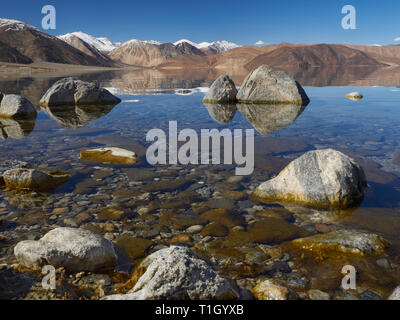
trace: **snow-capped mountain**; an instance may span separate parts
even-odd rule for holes
[[[127,45],[130,44],[148,44],[157,45],[161,45],[161,43],[157,41],[151,40],[142,40],[132,39],[128,41],[127,41],[120,45],[121,46]]]
[[[90,55],[75,48],[58,38],[48,34],[33,26],[18,20],[0,18],[0,40],[1,46],[0,61],[14,62],[19,63],[44,62],[48,62],[64,64],[86,65],[97,66],[111,66],[115,64],[113,61],[105,59],[99,60],[96,56]]]
[[[198,43],[198,44],[186,39],[182,39],[174,43],[174,45],[178,45],[186,42],[187,43],[201,50],[206,53],[211,54],[209,53],[214,54],[223,53],[227,51],[241,46],[225,40],[220,41],[210,42],[204,42]]]
[[[70,33],[63,35],[57,37],[67,42],[71,39],[70,38],[74,36],[80,38],[80,39],[94,47],[101,52],[106,52],[104,53],[110,52],[120,46],[120,44],[111,42],[108,38],[103,37],[99,38],[96,38],[88,34],[81,32],[72,32],[74,33]]]

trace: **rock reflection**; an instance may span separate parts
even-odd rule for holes
[[[237,111],[237,109],[236,105],[228,104],[204,104],[204,105],[207,109],[210,116],[216,121],[221,124],[226,124],[230,122],[234,118]]]
[[[50,118],[54,119],[58,124],[66,128],[73,129],[83,128],[91,122],[100,118],[108,114],[116,105],[96,105],[84,106],[48,106],[42,108]]]
[[[13,139],[22,139],[28,136],[34,130],[35,124],[35,119],[24,120],[6,119],[0,119],[0,137],[5,140],[10,138]]]
[[[238,104],[237,107],[242,114],[261,135],[265,136],[276,130],[281,130],[291,124],[302,114],[306,107],[306,106],[287,104]]]

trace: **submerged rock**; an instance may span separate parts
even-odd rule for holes
[[[119,164],[123,164],[127,165],[136,164],[138,161],[136,154],[133,152],[125,149],[113,147],[107,147],[105,148],[101,148],[86,150],[82,150],[80,153],[80,158],[83,160],[87,160],[95,162],[108,163]]]
[[[113,243],[87,230],[74,228],[58,228],[49,232],[38,241],[34,241],[30,240],[19,242],[14,249],[14,253],[19,263],[28,268],[37,269],[45,265],[51,265],[55,267],[63,267],[70,271],[95,271],[114,267],[117,260],[117,255]]]
[[[236,101],[237,90],[235,85],[228,75],[222,75],[215,80],[209,89],[203,100],[203,103],[211,104],[224,103],[235,103]]]
[[[341,257],[344,255],[357,255],[362,256],[375,255],[379,255],[384,253],[389,244],[386,240],[376,234],[361,232],[353,230],[340,230],[337,231],[294,240],[284,245],[290,248],[294,248],[297,250],[306,251],[315,256],[326,258],[334,258]]]
[[[310,101],[302,86],[283,71],[278,71],[272,70],[268,65],[263,65],[252,71],[245,79],[237,95],[237,100],[242,103],[253,104],[266,104],[285,103],[303,105],[307,105]]]
[[[92,83],[74,79],[72,78],[65,78],[56,82],[44,95],[39,102],[41,106],[73,105],[86,105],[101,104],[114,105],[119,103],[122,101],[103,88],[100,88],[98,84],[94,82]]]
[[[239,110],[243,115],[261,135],[265,136],[276,130],[281,130],[291,124],[302,114],[306,107],[298,104],[244,104],[242,103],[237,106]]]
[[[230,104],[215,104],[205,103],[204,105],[207,109],[210,116],[217,122],[221,124],[226,124],[230,122],[234,118],[237,111],[237,109],[236,105]]]
[[[69,175],[62,173],[49,171],[45,171],[36,169],[22,168],[17,169],[12,169],[4,172],[3,176],[4,182],[7,187],[11,189],[21,190],[42,191],[42,192],[51,191],[63,184],[69,180]]]
[[[267,202],[285,202],[330,209],[331,208],[343,209],[358,205],[364,199],[364,191],[367,186],[367,182],[363,169],[352,159],[340,152],[332,149],[310,151],[293,161],[274,178],[261,184],[255,191],[255,196],[261,200]]]
[[[239,297],[228,281],[219,275],[204,261],[200,259],[189,249],[185,247],[175,246],[170,246],[172,247],[160,250],[147,257],[138,267],[135,272],[139,272],[139,279],[131,291],[124,295],[112,295],[104,298],[108,300],[196,300],[235,299]]]
[[[349,93],[345,95],[348,98],[352,100],[359,100],[363,99],[363,95],[361,93],[357,92],[351,92],[353,93]]]
[[[0,105],[0,118],[21,119],[35,119],[37,115],[37,111],[33,105],[30,101],[23,97],[18,95],[11,94],[9,95],[4,95],[2,99]]]

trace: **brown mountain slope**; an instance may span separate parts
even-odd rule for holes
[[[386,64],[393,65],[400,65],[400,45],[377,46],[351,45],[346,45],[350,48],[356,49],[361,51],[367,54],[371,57],[377,60]]]
[[[29,58],[20,53],[19,51],[13,48],[2,42],[0,42],[0,60],[3,62],[27,64],[34,62]]]
[[[245,67],[249,70],[253,70],[263,64],[267,64],[275,67],[290,66],[311,67],[334,66],[378,66],[383,64],[372,58],[365,53],[361,51],[347,47],[343,45],[338,45],[319,44],[315,45],[311,45],[292,47],[282,47],[258,56],[254,59],[247,63]]]
[[[0,41],[15,49],[21,54],[29,58],[35,62],[48,62],[70,64],[100,66],[107,66],[109,65],[104,65],[95,58],[88,55],[57,38],[49,35],[32,26],[16,20],[0,19]],[[4,57],[0,56],[0,61],[3,61]]]
[[[158,66],[164,63],[168,60],[177,57],[205,57],[205,53],[193,46],[187,43],[182,43],[176,46],[171,43],[157,44],[136,40],[132,40],[127,42],[120,47],[112,51],[108,56],[115,61],[135,66],[152,67]],[[190,58],[188,61],[184,60],[184,64],[190,62]]]
[[[106,55],[101,52],[94,47],[89,44],[76,36],[72,34],[70,34],[66,37],[62,37],[64,38],[60,39],[66,42],[73,47],[94,58],[102,65],[105,66],[107,65],[111,67],[117,64]]]

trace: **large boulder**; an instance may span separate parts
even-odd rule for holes
[[[7,170],[3,174],[4,183],[7,188],[19,190],[39,191],[42,192],[51,191],[63,184],[69,180],[69,175],[64,173],[48,171],[38,170],[40,169],[22,168]]]
[[[261,184],[255,191],[255,196],[265,202],[274,202],[291,203],[327,209],[344,209],[356,206],[363,200],[367,182],[363,169],[352,159],[340,152],[332,149],[310,151],[293,161],[274,178]]]
[[[139,279],[133,289],[127,295],[112,295],[105,298],[107,300],[196,300],[234,299],[238,298],[237,294],[226,279],[217,274],[206,262],[200,259],[189,249],[185,247],[175,246],[169,248],[163,249],[156,252],[147,257],[139,266],[136,270],[142,270],[143,274]]]
[[[302,86],[283,71],[272,70],[268,65],[263,65],[252,71],[245,79],[237,95],[237,100],[242,103],[265,104],[284,103],[304,105],[307,105],[310,101]]]
[[[236,101],[237,90],[235,85],[228,75],[222,75],[215,80],[209,89],[202,102],[211,104],[216,103],[235,103]]]
[[[45,265],[51,265],[55,267],[63,267],[72,272],[89,271],[93,272],[113,268],[117,261],[117,253],[113,243],[87,230],[76,228],[58,228],[49,232],[38,241],[28,240],[19,242],[14,249],[14,253],[19,263],[28,268],[35,269],[41,268]]]
[[[33,105],[30,101],[23,97],[18,95],[11,94],[9,95],[4,95],[1,100],[0,107],[0,117],[4,118],[17,119],[34,119],[37,115],[37,111]]]
[[[114,105],[122,101],[103,88],[100,88],[98,84],[94,82],[92,83],[74,79],[72,78],[65,78],[56,82],[43,96],[40,101],[41,106],[77,105],[88,105],[101,104]]]
[[[1,91],[0,94],[0,104],[2,100],[3,99],[4,95]]]

